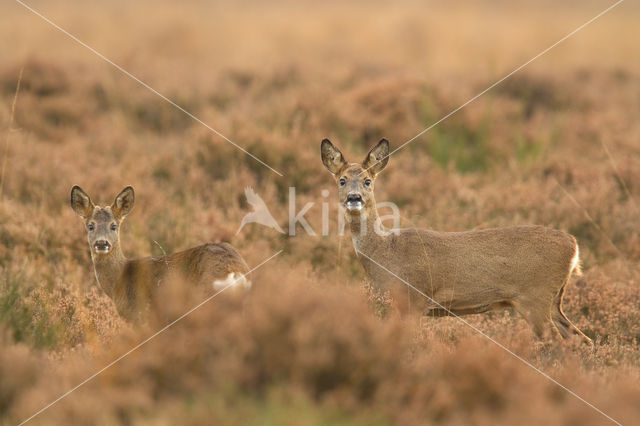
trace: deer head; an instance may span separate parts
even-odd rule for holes
[[[368,215],[375,206],[375,201],[373,193],[376,176],[387,166],[389,153],[389,140],[383,139],[374,147],[370,151],[361,163],[348,163],[340,151],[327,139],[323,139],[321,146],[321,154],[323,163],[327,170],[332,173],[338,185],[340,202],[344,205],[347,215]]]
[[[88,194],[77,185],[72,188],[71,195],[71,206],[76,213],[85,220],[88,241],[92,256],[105,257],[116,251],[120,250],[119,230],[122,221],[132,210],[134,203],[134,189],[130,186],[126,187],[115,199],[111,206],[101,207],[94,204]]]

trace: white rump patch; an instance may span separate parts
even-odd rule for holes
[[[575,253],[571,261],[571,265],[570,274],[575,273],[576,277],[582,275],[582,272],[580,266],[579,252],[579,248],[577,244],[576,243],[576,248]]]
[[[242,287],[247,290],[250,289],[252,284],[243,274],[235,272],[231,272],[224,280],[218,280],[214,281],[213,286],[215,290],[221,290],[227,287]]]

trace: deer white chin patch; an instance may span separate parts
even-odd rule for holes
[[[94,247],[94,251],[98,254],[108,254],[110,251],[110,247]]]
[[[352,211],[360,211],[363,209],[364,205],[365,204],[360,201],[355,201],[357,202],[347,202],[346,205],[347,210]]]
[[[226,278],[222,280],[218,280],[214,281],[213,285],[214,289],[218,290],[222,290],[228,287],[241,287],[247,290],[251,288],[252,283],[241,273],[232,272],[228,274]]]

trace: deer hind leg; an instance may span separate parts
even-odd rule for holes
[[[567,318],[562,309],[562,301],[566,284],[566,282],[561,288],[553,300],[552,313],[552,318],[555,325],[563,338],[568,338],[572,335],[576,335],[582,338],[584,342],[593,347],[593,341],[579,329]]]
[[[552,313],[550,308],[550,304],[547,300],[539,299],[534,299],[532,300],[521,300],[513,302],[513,306],[516,311],[521,314],[530,325],[538,338],[543,339],[550,334],[553,338],[558,335],[559,331],[552,319]]]

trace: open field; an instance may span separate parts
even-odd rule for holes
[[[34,8],[282,173],[280,177],[19,5],[6,1],[0,7],[0,161],[6,156],[0,198],[0,424],[18,424],[198,303],[193,294],[172,288],[164,308],[140,328],[125,324],[96,283],[82,222],[68,206],[71,187],[78,183],[102,206],[128,184],[136,188],[136,207],[124,223],[121,242],[128,257],[160,255],[211,241],[230,241],[253,267],[280,249],[284,253],[252,273],[252,292],[222,294],[31,421],[35,424],[255,424],[267,425],[514,424],[609,424],[610,420],[452,317],[441,319],[398,316],[392,302],[372,296],[348,235],[337,235],[337,188],[320,161],[319,142],[327,136],[352,160],[358,160],[383,136],[394,149],[613,3],[594,0],[563,6],[550,1],[425,3],[416,1],[382,2],[222,2],[217,3],[33,1]],[[546,343],[536,341],[523,319],[508,312],[464,318],[622,424],[640,423],[640,70],[640,6],[628,0],[392,156],[376,187],[376,201],[392,201],[400,207],[404,225],[454,231],[534,223],[561,229],[577,236],[585,274],[568,285],[564,306],[568,317],[595,342],[594,352],[576,342]],[[299,226],[294,237],[252,223],[235,234],[249,208],[243,192],[252,186],[286,230],[290,187],[296,187],[297,208],[314,201],[305,218],[320,233],[323,202],[330,202],[329,236],[309,236]],[[11,106],[23,68],[14,115]]]

